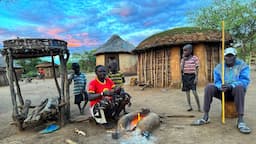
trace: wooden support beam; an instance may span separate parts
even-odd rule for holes
[[[59,103],[61,99],[61,92],[59,84],[57,80],[57,78],[55,68],[55,64],[52,50],[51,53],[51,60],[53,61],[51,61],[53,69],[53,74],[55,82],[59,96]]]
[[[14,70],[13,67],[13,60],[12,53],[11,49],[8,49],[8,53],[6,57],[5,58],[7,65],[7,70],[9,85],[11,95],[12,105],[13,105],[12,118],[15,121],[17,121],[18,111],[17,103],[16,99],[16,95],[13,82],[13,75],[12,71]]]
[[[65,103],[66,98],[65,97],[65,91],[64,82],[65,84],[64,80],[65,82],[64,73],[64,54],[62,51],[59,56],[60,62],[61,71],[60,69],[61,86],[61,97],[62,95],[61,99],[61,103]],[[66,121],[66,117],[65,116],[66,112],[66,108],[65,107],[61,107],[60,110],[60,120],[61,126],[64,126]]]
[[[24,101],[22,97],[20,87],[18,81],[17,75],[15,70],[14,69],[13,74],[15,79],[16,89],[18,97],[18,98],[20,105],[24,106],[22,105],[24,105]]]
[[[68,82],[68,78],[67,67],[67,63],[70,55],[69,54],[68,52],[66,55],[66,59],[64,56],[64,70],[65,74],[64,72],[65,85],[66,91],[65,93],[66,97],[66,102],[65,100],[66,104],[66,116],[68,121],[70,118],[70,86]]]

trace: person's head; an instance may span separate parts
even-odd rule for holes
[[[191,44],[185,44],[187,45],[183,46],[183,55],[186,57],[190,56],[192,53],[192,48],[193,48]]]
[[[109,69],[113,74],[117,73],[118,69],[117,64],[116,62],[113,62],[109,64]]]
[[[95,68],[95,73],[98,79],[103,82],[105,80],[106,76],[107,75],[105,66],[101,65],[97,65]]]
[[[231,67],[235,64],[237,52],[235,48],[229,47],[230,48],[226,48],[224,51],[224,56],[225,64],[229,67]]]
[[[77,63],[72,63],[72,70],[74,70],[75,74],[81,73],[80,72],[80,65]]]

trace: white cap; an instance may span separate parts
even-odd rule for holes
[[[224,51],[224,56],[225,56],[229,54],[237,55],[237,50],[235,48],[229,47],[230,48],[226,48]]]

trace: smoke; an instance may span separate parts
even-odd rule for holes
[[[157,139],[151,135],[148,137],[143,136],[141,135],[141,131],[138,129],[136,129],[136,130],[130,133],[126,133],[124,136],[123,134],[120,140],[120,144],[156,144],[156,141]]]

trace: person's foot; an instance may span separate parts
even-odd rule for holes
[[[251,129],[247,126],[245,122],[238,122],[237,127],[240,132],[244,134],[247,134],[251,133]]]
[[[103,125],[105,129],[112,129],[113,127],[114,126],[110,123],[104,123],[106,124],[101,124]]]
[[[197,126],[204,125],[210,123],[210,119],[204,120],[206,119],[203,118],[199,119],[191,123],[192,126]]]
[[[83,115],[84,114],[84,110],[80,110],[80,114]]]
[[[186,110],[188,111],[192,111],[194,109],[190,108],[188,109]]]

